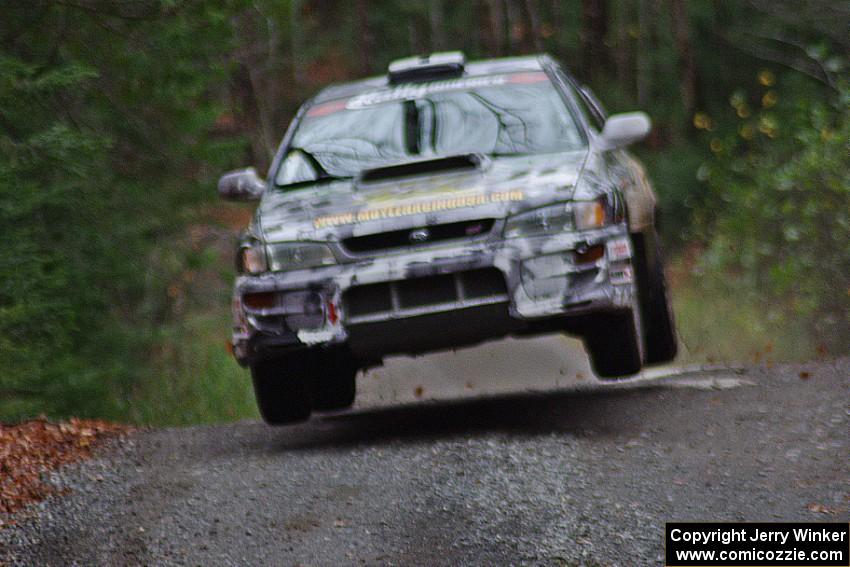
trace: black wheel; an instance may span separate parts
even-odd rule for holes
[[[636,322],[636,318],[630,310],[625,312],[595,314],[587,319],[582,333],[585,346],[595,373],[602,379],[614,379],[636,374],[641,370],[642,364],[640,334],[638,330],[640,325]]]
[[[309,365],[303,357],[292,356],[262,361],[251,367],[255,395],[261,415],[266,423],[273,425],[281,425],[307,420],[311,414],[313,401],[311,376],[308,370]]]
[[[356,392],[356,378],[357,368],[350,356],[345,353],[328,353],[320,355],[322,360],[317,366],[318,374],[314,402],[314,408],[322,410],[332,410],[348,408],[354,403]]]
[[[653,234],[651,238],[637,234],[634,239],[635,251],[635,262],[646,349],[646,364],[658,364],[672,361],[676,356],[678,348],[673,312],[670,304],[660,247],[657,237]]]

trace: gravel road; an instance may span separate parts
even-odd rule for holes
[[[456,359],[447,354],[415,363],[401,360],[361,378],[365,400],[351,413],[320,416],[302,425],[275,429],[256,423],[145,431],[121,442],[95,460],[65,470],[53,479],[70,492],[33,508],[16,526],[0,531],[0,561],[13,565],[623,565],[661,565],[663,522],[678,520],[848,520],[850,359],[794,365],[649,376],[627,383],[600,386],[589,375],[581,357],[548,356],[549,346],[533,342],[485,347]],[[392,374],[404,374],[408,387],[402,387]],[[419,385],[426,401],[413,402]]]

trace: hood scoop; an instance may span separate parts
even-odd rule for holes
[[[478,154],[464,154],[454,156],[411,162],[365,170],[360,173],[359,183],[370,183],[399,178],[428,175],[439,173],[460,172],[478,170],[482,169],[487,161],[486,155]]]

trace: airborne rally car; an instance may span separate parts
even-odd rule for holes
[[[306,419],[313,409],[341,409],[354,403],[356,370],[378,365],[386,355],[419,353],[468,345],[504,336],[564,332],[581,336],[598,376],[612,379],[637,373],[643,365],[668,361],[676,355],[676,341],[655,228],[655,197],[641,165],[623,149],[648,135],[651,123],[643,112],[607,116],[593,95],[548,55],[467,63],[461,53],[446,53],[395,61],[384,76],[326,88],[302,106],[285,135],[265,181],[251,168],[223,175],[218,192],[229,199],[260,199],[256,214],[239,245],[233,305],[233,351],[239,362],[251,368],[258,404],[265,421],[276,424]]]

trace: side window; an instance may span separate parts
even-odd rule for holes
[[[319,178],[319,174],[311,160],[303,151],[296,149],[290,152],[283,161],[278,171],[275,182],[278,185],[286,185],[308,181],[314,181]]]
[[[586,87],[582,87],[569,75],[559,67],[556,68],[556,75],[563,85],[574,93],[573,99],[575,100],[576,105],[587,123],[600,131],[605,120],[604,115],[600,121],[599,115],[594,108],[589,102],[585,91]]]
[[[592,92],[589,87],[582,85],[579,90],[582,101],[586,104],[593,119],[594,124],[600,129],[603,127],[607,117],[607,113],[602,105]]]

